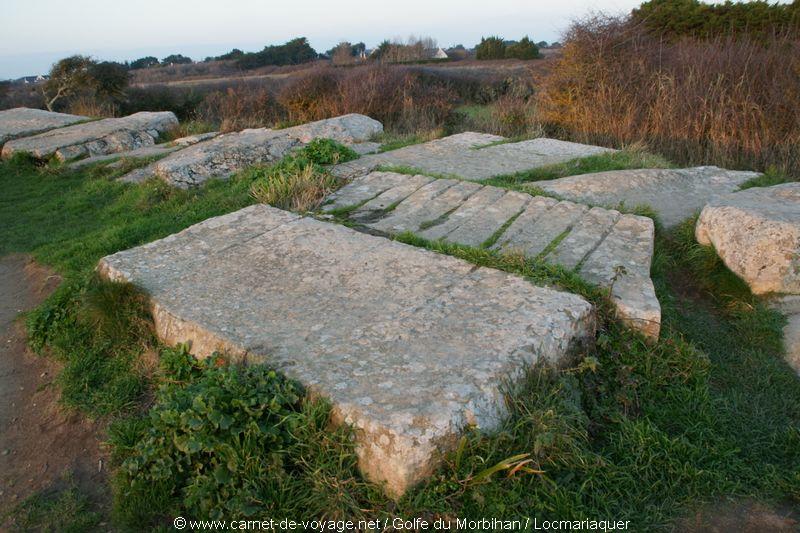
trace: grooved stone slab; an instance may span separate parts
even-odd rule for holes
[[[347,144],[366,141],[383,131],[381,123],[363,115],[350,114],[283,129],[275,130],[264,128],[244,130],[240,132],[225,134],[208,141],[199,143],[171,154],[153,165],[151,172],[174,186],[185,188],[197,186],[212,178],[227,178],[237,171],[251,165],[275,162],[288,154],[290,150],[316,138],[328,138]],[[131,181],[130,177],[122,177],[126,181]]]
[[[511,233],[508,238],[503,240],[499,247],[505,251],[512,250],[521,251],[526,257],[537,257],[558,237],[571,229],[574,223],[581,218],[588,208],[582,205],[571,202],[561,201],[552,206],[548,211],[541,216],[529,227],[520,228],[516,233]]]
[[[333,170],[334,174],[346,178],[361,176],[382,165],[393,166],[407,166],[427,173],[458,176],[466,179],[483,180],[498,175],[511,174],[587,156],[614,151],[606,148],[544,138],[511,143],[493,144],[506,139],[497,136],[467,132],[420,144],[378,154],[365,156],[355,161],[336,166]]]
[[[421,188],[433,181],[433,179],[428,177],[418,175],[416,176],[403,176],[399,184],[387,190],[361,206],[353,212],[353,217],[362,220],[370,219],[383,213],[383,211],[404,200],[411,195],[417,192]],[[393,174],[395,178],[401,175]]]
[[[657,338],[660,330],[660,307],[649,275],[653,251],[654,227],[652,220],[597,207],[591,209],[576,203],[529,195],[492,186],[481,186],[467,197],[459,184],[478,185],[473,182],[402,175],[388,172],[376,172],[354,180],[331,196],[337,205],[344,207],[348,197],[359,202],[367,190],[371,193],[386,186],[391,187],[350,214],[351,219],[381,233],[392,234],[410,230],[427,239],[441,240],[479,248],[497,233],[497,240],[491,248],[506,252],[519,251],[529,258],[535,258],[547,250],[543,260],[575,270],[590,282],[612,288],[611,294],[621,319],[650,338]],[[421,224],[435,218],[435,225]],[[386,213],[387,206],[396,204],[395,208]]]
[[[537,186],[548,192],[573,201],[615,208],[622,202],[630,208],[645,204],[655,210],[662,224],[669,228],[677,225],[699,211],[711,197],[718,194],[736,191],[742,183],[760,175],[756,172],[732,171],[710,166],[684,169],[644,169],[611,171],[573,176],[551,180],[535,182]]]
[[[657,338],[660,331],[660,309],[652,281],[649,277],[654,244],[654,225],[651,218],[627,214],[621,216],[613,226],[610,232],[594,251],[590,253],[581,266],[579,273],[586,280],[604,286],[612,286],[611,296],[616,306],[619,317],[634,328],[642,331],[649,337]]]
[[[150,294],[158,335],[168,343],[192,341],[192,352],[204,357],[218,349],[273,365],[333,402],[335,418],[355,428],[360,466],[368,478],[384,484],[390,495],[396,496],[433,471],[442,453],[453,448],[467,423],[486,429],[495,428],[505,413],[502,389],[505,380],[522,377],[525,366],[538,361],[562,363],[575,347],[594,336],[593,306],[579,296],[533,285],[521,278],[340,226],[297,216],[261,204],[209,220],[167,238],[104,258],[98,268],[109,279],[131,281]]]
[[[585,257],[600,244],[620,216],[620,212],[594,207],[587,212],[573,228],[571,232],[562,240],[552,252],[547,255],[547,259],[555,263],[571,269],[575,269]]]
[[[178,120],[172,112],[140,112],[126,117],[105,119],[67,126],[36,135],[6,142],[2,151],[2,158],[9,158],[16,152],[27,152],[39,159],[45,159],[53,156],[62,161],[78,157],[124,152],[145,146],[154,145],[159,135],[178,126]]]
[[[768,187],[752,188],[714,198],[704,208],[697,222],[696,236],[699,244],[712,245],[728,268],[744,280],[755,294],[779,293],[800,294],[800,183],[795,182]]]
[[[9,140],[38,134],[49,130],[74,124],[88,119],[88,117],[21,107],[0,111],[0,147]]]
[[[406,176],[394,173],[375,172],[366,177],[353,186],[340,189],[332,194],[328,196],[326,204],[321,208],[323,212],[328,212],[343,208],[362,204],[374,198],[389,189],[394,188],[408,181]],[[430,181],[429,178],[426,183]]]
[[[145,146],[132,150],[124,152],[93,156],[87,158],[74,161],[67,165],[71,168],[80,168],[89,165],[106,161],[123,158],[145,158],[163,155],[167,154],[217,136],[218,132],[212,132],[179,138],[171,142],[154,145]],[[129,181],[137,181],[135,180],[126,180]]]

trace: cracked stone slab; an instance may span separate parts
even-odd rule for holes
[[[429,240],[441,240],[479,248],[497,234],[492,249],[507,252],[519,252],[530,258],[536,258],[545,252],[543,260],[574,270],[588,281],[611,289],[611,295],[621,319],[650,338],[658,338],[660,328],[660,306],[649,274],[654,246],[654,224],[650,218],[622,214],[616,211],[538,196],[452,179],[437,179],[386,172],[374,172],[349,183],[331,196],[338,207],[347,207],[348,198],[355,202],[378,190],[385,190],[381,194],[352,212],[350,218],[374,231],[391,235],[410,230]],[[455,189],[459,183],[479,186],[474,190]],[[424,224],[434,219],[436,224]]]
[[[588,281],[603,286],[611,286],[611,297],[616,306],[619,317],[632,327],[644,332],[648,337],[657,338],[660,331],[661,316],[660,307],[650,275],[650,270],[654,246],[655,227],[651,218],[627,214],[621,215],[602,242],[588,256],[581,265],[578,273]]]
[[[536,257],[546,250],[551,243],[564,233],[570,231],[573,226],[583,215],[588,210],[587,206],[566,201],[556,203],[533,223],[530,227],[522,228],[516,232],[509,232],[508,238],[502,237],[498,247],[504,251],[514,250],[522,253],[528,257]],[[514,230],[513,225],[508,229]]]
[[[384,485],[390,495],[397,496],[434,471],[443,453],[456,447],[461,430],[472,423],[485,430],[495,429],[505,415],[504,387],[522,376],[527,366],[538,362],[565,363],[576,347],[592,339],[595,325],[592,306],[580,296],[536,286],[519,277],[329,223],[295,215],[264,205],[257,205],[220,217],[212,218],[171,237],[103,258],[97,269],[109,279],[134,282],[150,296],[158,335],[168,343],[190,342],[192,352],[202,357],[222,348],[251,362],[271,364],[333,403],[335,420],[354,427],[360,466],[367,478]]]
[[[736,191],[741,184],[761,174],[755,172],[732,171],[710,166],[683,169],[645,169],[623,170],[586,174],[536,182],[536,186],[559,197],[573,201],[614,208],[622,204],[630,208],[645,204],[654,209],[663,225],[668,228],[673,227],[694,215],[715,195]]]
[[[37,109],[20,107],[11,109],[0,111],[0,148],[6,142],[10,140],[34,135],[58,128],[89,120],[89,117],[53,112]]]
[[[333,167],[333,173],[339,177],[350,178],[366,174],[380,166],[399,166],[410,167],[424,173],[448,176],[455,176],[478,181],[500,175],[511,174],[574,159],[614,151],[605,148],[545,138],[541,138],[518,142],[504,142],[504,137],[467,132],[428,142],[363,157],[358,160]]]
[[[369,140],[383,131],[382,123],[363,115],[350,114],[278,130],[264,128],[250,129],[222,135],[175,152],[154,164],[149,170],[154,175],[179,188],[188,188],[198,186],[211,178],[226,179],[236,172],[251,165],[273,163],[288,155],[290,151],[316,138],[329,138],[345,144],[351,144]],[[122,181],[140,181],[142,176],[140,171],[136,176],[123,176]]]
[[[359,207],[352,213],[351,218],[358,220],[366,221],[374,219],[383,215],[385,211],[398,204],[419,190],[433,181],[433,178],[419,175],[414,176],[403,176],[398,180],[399,184],[394,186],[368,201]],[[394,174],[393,179],[402,176]]]
[[[547,255],[547,260],[574,270],[586,256],[601,243],[621,215],[618,211],[593,207],[577,222],[570,233],[558,244],[554,250]]]
[[[421,236],[430,240],[443,239],[450,233],[469,222],[473,222],[482,227],[479,217],[486,215],[488,210],[507,192],[499,187],[484,187],[471,196],[457,209],[452,213],[441,223],[426,229],[420,232]],[[453,239],[449,239],[455,242],[464,242]],[[504,222],[509,219],[505,217]],[[479,245],[483,240],[478,242]]]
[[[32,136],[6,142],[2,151],[2,158],[9,158],[18,152],[26,152],[38,159],[46,159],[54,156],[61,161],[82,157],[124,152],[147,146],[153,146],[160,135],[178,126],[178,120],[172,112],[140,112],[126,117],[97,120],[63,127]]]
[[[394,173],[375,172],[360,180],[352,186],[344,187],[328,196],[326,204],[320,209],[324,212],[329,212],[344,208],[360,205],[378,196],[382,193],[388,190],[396,187],[409,181],[406,176]],[[424,184],[430,181],[430,179],[426,179]]]
[[[697,222],[696,237],[700,244],[712,245],[727,267],[746,282],[754,294],[761,295],[771,293],[800,294],[800,183],[795,182],[768,187],[758,187],[715,197],[703,209]]]

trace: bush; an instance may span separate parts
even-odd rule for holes
[[[292,65],[304,63],[315,59],[319,56],[310,45],[305,37],[300,37],[291,40],[282,45],[276,45],[266,46],[261,52],[243,54],[237,61],[237,66],[243,69],[252,69],[268,65]]]
[[[501,37],[493,36],[486,38],[482,38],[476,49],[476,58],[480,60],[501,59],[506,58],[506,47],[504,41]]]
[[[575,24],[569,31],[563,52],[545,81],[539,108],[541,118],[555,133],[568,135],[580,141],[619,146],[640,142],[682,164],[712,164],[737,168],[767,169],[772,166],[789,174],[800,173],[800,85],[796,82],[800,68],[800,40],[774,36],[764,43],[745,37],[721,37],[706,40],[684,39],[673,42],[666,42],[629,18],[599,17]]]
[[[644,25],[651,33],[673,39],[683,37],[708,38],[731,35],[746,36],[764,41],[780,33],[800,34],[800,2],[795,1],[791,4],[770,4],[764,1],[734,2],[729,1],[722,4],[708,4],[695,0],[650,0],[631,12],[633,21]]]
[[[319,166],[348,161],[358,157],[354,151],[334,141],[327,139],[316,139],[295,154],[285,158],[278,164],[269,166],[252,168],[247,173],[249,179],[254,180],[251,189],[253,195],[258,201],[280,208],[303,212],[312,210],[319,206],[326,196],[335,189],[337,182],[331,175]]]
[[[508,46],[505,51],[505,57],[514,59],[527,60],[536,59],[540,57],[539,49],[537,45],[532,42],[526,35],[519,41]]]
[[[127,498],[145,495],[153,499],[151,508],[138,508],[156,515],[180,505],[197,517],[251,516],[263,511],[264,501],[269,501],[268,480],[286,476],[285,452],[296,440],[293,433],[300,421],[300,400],[302,391],[299,385],[280,376],[275,371],[262,366],[232,366],[217,356],[201,363],[194,361],[184,348],[165,351],[163,364],[171,380],[159,390],[156,401],[147,418],[146,427],[122,464],[116,482],[117,509],[124,517]],[[135,523],[148,517],[126,517]]]
[[[447,84],[408,68],[378,65],[353,69],[342,69],[326,68],[315,69],[286,86],[278,95],[278,101],[285,108],[289,122],[298,123],[322,119],[349,113],[361,113],[381,121],[385,127],[403,132],[433,129],[442,123],[452,110],[455,96]]]

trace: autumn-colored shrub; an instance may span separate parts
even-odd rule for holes
[[[552,130],[579,140],[617,146],[640,141],[678,162],[764,169],[771,167],[800,174],[800,41],[787,36],[774,36],[766,42],[736,35],[700,40],[687,37],[670,43],[626,18],[598,17],[572,25],[563,52],[545,82],[539,105],[540,119]]]

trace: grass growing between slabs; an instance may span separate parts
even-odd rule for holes
[[[179,348],[162,347],[152,337],[150,320],[136,290],[91,279],[91,271],[101,256],[162,237],[198,221],[251,204],[259,185],[277,201],[307,190],[305,177],[295,187],[273,178],[296,162],[283,162],[277,170],[252,169],[226,182],[211,182],[196,191],[180,191],[156,182],[131,187],[113,182],[102,168],[73,172],[57,169],[37,169],[25,162],[0,163],[0,184],[5,192],[0,204],[0,253],[27,252],[66,275],[65,285],[29,317],[32,345],[65,361],[61,382],[65,403],[92,415],[113,418],[109,437],[114,462],[115,526],[139,530],[169,524],[168,516],[275,516],[353,519],[392,516],[631,520],[632,531],[666,530],[698,506],[732,496],[797,505],[800,494],[800,384],[780,355],[780,316],[761,307],[709,251],[695,244],[689,229],[658,237],[653,275],[663,310],[662,340],[651,346],[613,320],[605,292],[587,285],[574,274],[542,262],[501,256],[491,251],[430,242],[405,234],[398,240],[580,293],[599,306],[601,319],[597,348],[569,370],[534,368],[508,400],[510,417],[494,435],[469,431],[430,479],[395,504],[360,478],[347,430],[330,431],[328,405],[308,401],[296,385],[267,369],[242,368],[219,359],[199,364]],[[146,363],[146,352],[158,354],[156,363]]]

